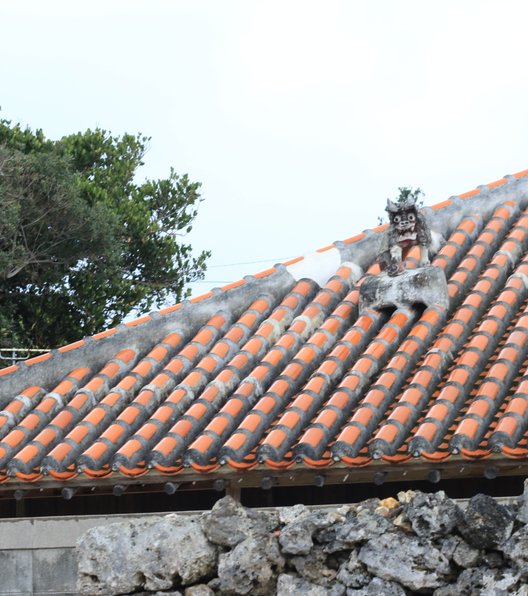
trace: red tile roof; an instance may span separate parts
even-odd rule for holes
[[[435,235],[446,240],[432,262],[446,274],[450,304],[379,311],[359,309],[359,288],[365,275],[380,271],[373,261],[383,242],[384,225],[195,299],[104,332],[0,372],[0,483],[45,482],[46,477],[72,484],[107,476],[178,475],[188,469],[205,474],[217,470],[246,475],[248,470],[375,469],[380,462],[403,471],[447,461],[482,460],[496,463],[526,460],[528,453],[528,170],[425,209]],[[414,268],[418,259],[411,253],[407,265]]]

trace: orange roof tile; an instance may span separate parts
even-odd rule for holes
[[[527,458],[528,452],[528,170],[441,202],[425,211],[434,232],[445,239],[432,264],[445,272],[450,306],[402,307],[392,311],[360,310],[358,289],[366,275],[378,273],[374,261],[384,239],[385,225],[367,231],[197,298],[122,325],[0,372],[0,483],[43,482],[47,475],[67,484],[98,482],[109,474],[133,478],[150,474],[179,474],[189,467],[204,475],[222,468],[245,476],[265,470],[374,467],[378,459],[402,471],[422,462],[437,462],[459,455],[470,460]],[[410,254],[409,267],[417,266],[416,255]]]

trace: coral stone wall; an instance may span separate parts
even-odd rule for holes
[[[421,593],[439,596],[457,596],[464,594],[528,596],[528,492],[525,488],[525,494],[511,505],[501,505],[487,495],[477,495],[463,508],[440,492],[429,494],[411,491],[383,500],[374,499],[333,509],[312,510],[302,505],[270,511],[248,510],[229,497],[221,498],[210,512],[191,517],[172,514],[156,519],[127,521],[89,530],[77,543],[79,592],[83,594],[181,594],[185,596],[230,595],[377,596]]]

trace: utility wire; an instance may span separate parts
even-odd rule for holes
[[[249,265],[263,263],[267,263],[271,262],[276,263],[288,260],[294,257],[282,257],[284,258],[268,259],[258,260],[252,261],[232,263],[228,264],[216,265],[207,266],[206,270],[216,268],[223,268],[242,265]],[[209,280],[206,279],[202,280],[195,280],[192,284],[199,283],[207,283],[211,284],[218,283],[230,283],[234,281],[233,279],[225,280]]]
[[[285,258],[257,260],[247,262],[229,263],[231,264],[214,265],[208,266],[207,269],[227,267],[241,265],[246,265],[262,263],[273,262],[275,263],[285,261],[290,259],[294,257],[283,257]]]

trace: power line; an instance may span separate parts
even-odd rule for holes
[[[267,263],[271,262],[276,263],[288,260],[294,257],[282,257],[284,258],[272,259],[267,259],[251,261],[234,263],[219,265],[214,265],[208,266],[206,270],[217,268],[224,268],[233,266],[244,265],[249,265],[263,263]],[[236,280],[230,279],[226,280],[196,280],[190,283],[195,284],[196,283],[220,284],[224,284],[231,283]]]
[[[231,264],[214,265],[208,266],[207,269],[227,267],[241,265],[247,265],[254,264],[271,262],[275,263],[285,261],[294,257],[283,257],[285,258],[257,260],[247,262],[229,263]]]

